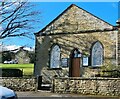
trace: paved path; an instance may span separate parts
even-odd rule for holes
[[[111,97],[103,96],[105,97],[101,96],[103,97],[99,96],[84,96],[77,94],[64,94],[52,93],[49,91],[41,91],[37,92],[16,92],[18,96],[18,99],[51,99],[49,98],[53,99],[57,99],[55,98],[60,99],[72,99],[73,98],[78,99],[76,98],[83,99],[120,99],[120,96],[119,98],[117,97]]]

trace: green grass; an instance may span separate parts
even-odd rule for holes
[[[5,68],[10,69],[8,68],[13,69],[19,69],[23,71],[23,75],[26,76],[33,75],[34,64],[0,64],[0,68]]]

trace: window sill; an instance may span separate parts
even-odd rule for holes
[[[103,66],[95,66],[97,67],[93,66],[95,67],[91,66],[81,66],[84,68],[96,69],[99,69]]]
[[[46,70],[62,70],[62,68],[49,68]]]
[[[89,67],[91,66],[83,65],[81,66],[84,67]]]
[[[94,66],[89,66],[90,69],[99,69],[103,66],[96,66],[92,67]]]

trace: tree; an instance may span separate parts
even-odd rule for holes
[[[14,2],[10,2],[6,0],[5,1],[1,3],[0,8],[0,16],[3,16],[1,17],[0,18],[0,39],[3,39],[9,37],[24,36],[31,38],[31,33],[32,35],[33,31],[35,28],[33,24],[33,22],[36,23],[34,22],[39,22],[39,17],[40,13],[39,11],[35,11],[33,10],[34,6],[35,5],[33,5],[29,2],[25,1],[23,2],[19,0],[14,0]]]
[[[30,63],[34,63],[35,61],[35,52],[33,51],[34,52],[29,52]]]
[[[13,52],[7,51],[3,51],[2,54],[2,63],[4,63],[4,61],[12,61],[10,60],[14,59],[15,56]]]

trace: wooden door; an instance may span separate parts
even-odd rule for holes
[[[72,76],[73,77],[80,77],[80,58],[73,58],[72,61],[72,69],[71,67],[72,71],[71,70],[72,74],[71,72]]]
[[[81,60],[80,56],[81,58],[80,51],[79,53],[78,49],[74,49],[71,54],[70,57],[70,61],[69,74],[70,77],[80,77],[80,65],[81,61],[79,60]]]

